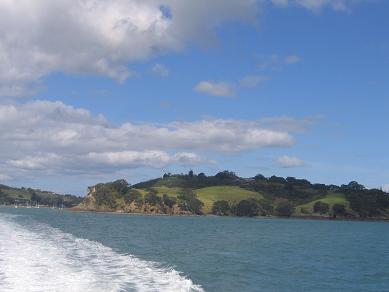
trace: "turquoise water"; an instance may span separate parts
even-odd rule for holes
[[[389,222],[354,222],[281,219],[260,219],[205,217],[170,217],[61,212],[49,209],[22,209],[0,208],[0,291],[389,291]]]

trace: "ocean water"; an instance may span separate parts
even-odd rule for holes
[[[389,291],[389,223],[375,222],[318,221],[310,220],[228,218],[214,217],[179,217],[126,215],[62,212],[50,209],[17,209],[0,207],[0,291]]]

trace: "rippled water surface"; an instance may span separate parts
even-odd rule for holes
[[[389,222],[357,222],[230,218],[208,217],[170,217],[60,212],[50,209],[17,209],[0,207],[0,291],[389,291]]]

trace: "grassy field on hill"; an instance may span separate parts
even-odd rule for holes
[[[215,186],[211,187],[196,189],[192,190],[197,195],[198,199],[204,203],[203,209],[204,213],[210,213],[214,202],[224,200],[234,204],[242,200],[249,199],[256,199],[260,200],[263,199],[263,195],[257,192],[247,190],[237,186]],[[177,197],[183,192],[183,188],[178,187],[156,186],[149,189],[153,190],[160,196],[167,194],[172,197]],[[140,192],[143,197],[149,192],[145,189],[134,189]]]
[[[231,203],[236,203],[242,200],[253,198],[251,199],[259,199],[257,200],[263,199],[262,194],[244,189],[239,187],[233,186],[213,186],[215,187],[210,187],[194,190],[198,197],[204,204],[203,209],[205,213],[210,213],[214,202],[223,200],[227,201]]]
[[[324,197],[317,200],[312,201],[305,204],[300,205],[296,207],[296,213],[302,213],[300,209],[304,209],[307,211],[311,213],[313,212],[313,207],[315,203],[320,201],[320,202],[328,204],[331,208],[336,204],[343,205],[347,209],[349,209],[349,203],[346,199],[344,194],[338,193],[330,193]]]

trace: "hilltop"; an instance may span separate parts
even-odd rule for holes
[[[66,208],[70,208],[75,206],[79,204],[83,199],[79,197],[72,195],[61,195],[53,192],[45,191],[39,189],[25,188],[24,187],[20,188],[12,187],[4,185],[0,185],[0,204],[11,205],[15,204],[28,206],[35,206],[39,204],[41,206],[63,206]]]
[[[362,185],[354,181],[342,186],[319,184],[313,184],[307,180],[290,177],[285,178],[274,176],[268,178],[260,174],[251,178],[242,178],[229,171],[220,172],[213,176],[207,176],[203,173],[195,174],[191,171],[187,174],[166,174],[159,178],[131,185],[124,180],[98,184],[89,188],[89,192],[85,198],[75,209],[82,210],[153,214],[186,215],[205,215],[210,214],[228,216],[286,216],[359,219],[389,219],[389,194],[377,189],[367,189]]]

